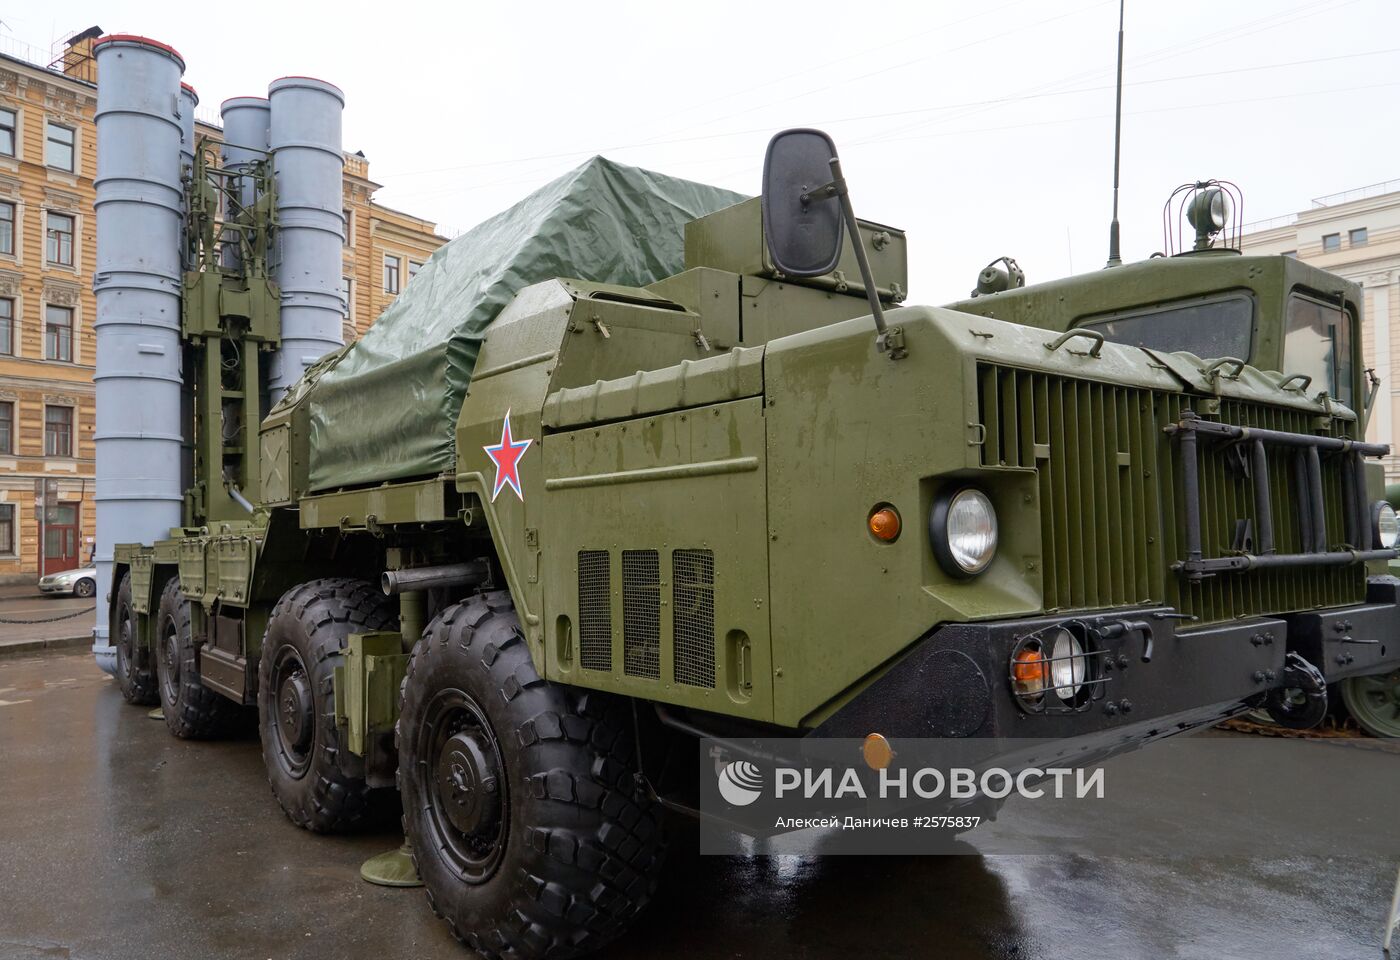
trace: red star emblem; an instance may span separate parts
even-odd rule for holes
[[[500,443],[484,446],[483,450],[496,466],[496,474],[491,499],[493,503],[502,489],[509,486],[523,503],[523,496],[518,469],[519,461],[531,444],[533,439],[517,441],[512,438],[510,422],[510,410],[505,415]]]

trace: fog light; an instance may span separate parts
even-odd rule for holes
[[[1373,538],[1381,549],[1390,549],[1395,547],[1400,538],[1400,519],[1395,510],[1388,502],[1379,501],[1374,504],[1372,509],[1373,531]]]
[[[1063,701],[1072,702],[1077,699],[1086,678],[1088,666],[1082,645],[1069,630],[1059,629],[1056,633],[1051,649],[1051,672],[1054,692]]]

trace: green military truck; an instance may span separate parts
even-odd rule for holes
[[[318,832],[354,826],[376,789],[398,789],[417,873],[456,935],[486,956],[564,956],[594,949],[619,933],[653,893],[664,848],[662,811],[696,804],[665,772],[694,768],[700,736],[1051,738],[1101,754],[1203,727],[1260,705],[1295,726],[1315,722],[1329,683],[1400,662],[1394,513],[1382,500],[1378,445],[1364,442],[1358,288],[1290,258],[1241,256],[1206,229],[1198,250],[1030,287],[993,268],[983,294],[947,308],[906,305],[906,237],[896,228],[855,221],[829,139],[801,130],[774,139],[761,198],[749,199],[596,159],[441,249],[363,340],[322,360],[263,416],[229,430],[228,407],[256,394],[238,370],[275,338],[275,302],[250,310],[248,276],[210,257],[185,277],[185,341],[195,355],[191,406],[198,461],[182,527],[163,540],[116,549],[111,624],[124,696],[160,706],[177,737],[213,737],[255,707],[272,792],[293,822]],[[272,230],[262,204],[240,213],[248,237]],[[191,202],[190,236],[210,238],[205,203]]]

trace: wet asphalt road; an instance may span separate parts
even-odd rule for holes
[[[294,958],[467,957],[429,910],[421,890],[386,890],[358,880],[361,860],[399,843],[392,829],[351,837],[316,837],[289,824],[267,789],[255,736],[219,743],[178,742],[142,709],[129,707],[87,654],[0,659],[0,958]],[[1396,873],[1391,863],[1320,859],[1147,861],[1066,857],[702,858],[682,824],[659,898],[608,958],[940,957],[948,960],[1134,958],[1378,958],[1381,923]]]

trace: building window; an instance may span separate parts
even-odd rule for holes
[[[48,166],[73,173],[75,167],[75,129],[48,121],[46,125],[46,144],[45,161]]]
[[[423,265],[422,262],[411,260],[408,261],[408,277],[410,281],[416,277]]]
[[[1340,249],[1340,234],[1330,234],[1322,236],[1322,244],[1324,252],[1332,252]]]
[[[385,254],[384,261],[384,275],[383,279],[384,291],[391,294],[398,294],[400,290],[400,272],[401,266],[399,257]]]
[[[15,556],[15,508],[13,504],[0,504],[0,554],[8,556]]]
[[[74,310],[69,307],[46,305],[45,314],[45,359],[72,362]]]
[[[0,253],[13,256],[15,252],[15,233],[16,205],[12,202],[0,202]]]
[[[45,455],[52,457],[72,457],[73,408],[65,406],[46,406],[44,430],[45,444]]]
[[[14,315],[15,301],[11,298],[0,298],[0,355],[12,356],[14,352]]]
[[[64,266],[73,266],[74,216],[50,212],[46,216],[47,226],[47,240],[46,255],[48,263]]]
[[[344,226],[344,234],[343,243],[345,247],[349,247],[353,245],[353,216],[350,208],[343,208]]]
[[[9,454],[14,453],[14,403],[10,401],[0,402],[0,453]]]
[[[353,279],[347,276],[342,276],[342,280],[343,316],[347,319],[351,318],[353,312],[352,305]]]
[[[15,111],[8,109],[0,109],[0,156],[15,157],[18,138],[17,133],[17,115]]]
[[[1362,227],[1349,230],[1348,237],[1350,246],[1362,246],[1367,244],[1368,240],[1368,232],[1366,227]]]

